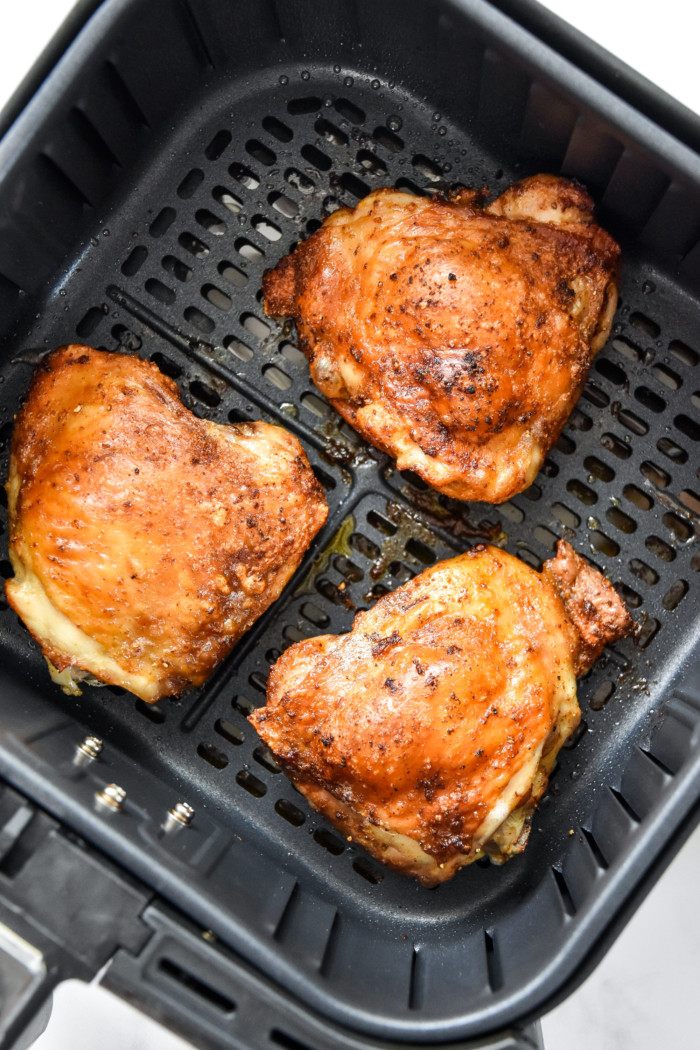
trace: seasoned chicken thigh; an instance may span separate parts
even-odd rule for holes
[[[485,208],[479,191],[459,190],[446,199],[420,198],[390,189],[375,190],[352,209],[339,209],[264,278],[265,310],[272,316],[292,316],[315,383],[341,415],[371,443],[396,458],[398,469],[415,471],[434,488],[452,497],[500,503],[530,485],[583,388],[591,361],[609,335],[617,300],[619,245],[593,222],[592,201],[580,185],[542,174],[516,184]]]
[[[589,668],[605,644],[630,631],[632,621],[611,585],[562,541],[541,575],[502,550],[478,545],[459,557],[436,564],[356,617],[349,635],[316,637],[291,646],[270,672],[266,705],[249,716],[253,725],[310,804],[346,835],[389,866],[432,886],[453,876],[459,868],[486,854],[498,864],[525,848],[532,814],[544,791],[558,751],[580,721],[575,678]]]
[[[68,691],[78,692],[77,683],[88,676],[120,686],[149,702],[203,682],[246,630],[279,595],[327,515],[325,499],[298,441],[283,429],[260,422],[224,426],[197,418],[180,403],[177,386],[154,365],[132,356],[71,345],[55,351],[38,367],[13,432],[9,479],[10,556],[15,576],[6,582],[7,599],[42,647],[54,679]]]

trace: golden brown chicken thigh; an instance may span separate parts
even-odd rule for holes
[[[544,791],[558,751],[580,721],[576,695],[576,676],[589,668],[605,644],[630,631],[632,621],[611,585],[563,541],[541,575],[501,549],[479,546],[458,557],[434,565],[356,617],[350,634],[312,638],[290,647],[273,666],[268,683],[267,705],[249,716],[253,725],[310,804],[346,835],[389,866],[432,886],[453,876],[457,869],[486,854],[498,863],[525,849],[532,813]]]
[[[153,364],[132,356],[71,345],[55,351],[38,367],[13,432],[9,478],[10,558],[16,576],[6,582],[7,599],[41,645],[54,679],[68,691],[79,691],[76,683],[88,676],[126,688],[148,702],[203,682],[246,630],[279,595],[327,515],[325,499],[298,441],[283,429],[260,422],[224,426],[196,418],[179,401],[177,386]]]
[[[501,502],[530,485],[582,390],[592,358],[608,338],[617,300],[619,246],[593,221],[591,200],[582,187],[560,178],[541,174],[517,183],[484,209],[480,192],[461,189],[446,199],[420,198],[387,188],[373,192],[352,209],[340,209],[324,221],[323,226],[264,276],[265,312],[295,318],[301,348],[309,359],[312,378],[338,412],[371,443],[395,457],[399,470],[412,469],[436,490],[457,498]]]

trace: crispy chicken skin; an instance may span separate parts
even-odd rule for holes
[[[498,864],[525,848],[532,814],[544,791],[558,751],[580,721],[575,674],[587,668],[606,643],[630,632],[632,621],[612,586],[563,541],[541,575],[505,551],[480,545],[458,557],[434,565],[356,617],[350,634],[312,638],[289,647],[270,671],[266,706],[249,716],[253,725],[310,804],[346,835],[389,866],[432,886],[452,877],[459,868],[486,854]],[[579,625],[585,621],[592,628],[582,635]],[[578,607],[586,592],[585,613]]]
[[[204,682],[215,666],[280,593],[328,513],[324,497],[298,441],[281,428],[258,422],[224,426],[196,418],[179,400],[177,386],[153,364],[133,356],[70,345],[51,353],[37,369],[13,432],[8,486],[10,556],[15,576],[6,582],[7,599],[42,647],[54,679],[68,691],[77,692],[77,682],[88,676],[123,687],[150,702]]]
[[[436,490],[458,499],[503,502],[529,485],[559,434],[584,385],[592,359],[608,338],[617,301],[619,246],[593,221],[592,201],[581,186],[555,176],[537,175],[516,184],[485,208],[481,192],[461,189],[446,199],[420,198],[391,189],[375,190],[353,209],[339,209],[311,236],[264,276],[265,311],[271,316],[292,316],[314,381],[338,412],[372,444],[396,458],[398,469],[412,469]]]

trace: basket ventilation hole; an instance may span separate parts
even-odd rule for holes
[[[622,511],[617,507],[612,507],[606,511],[606,519],[621,531],[627,534],[635,532],[637,528],[637,523],[629,516]]]
[[[383,873],[381,872],[362,858],[359,858],[353,861],[352,867],[354,871],[372,885],[379,885],[383,880]]]
[[[256,189],[260,184],[260,180],[256,174],[246,165],[237,162],[230,165],[229,172],[235,180],[247,189],[252,190]]]
[[[212,198],[233,214],[238,214],[243,209],[243,201],[226,188],[221,186],[216,186],[212,191]]]
[[[177,195],[182,199],[188,199],[192,197],[204,179],[204,174],[202,170],[198,168],[192,168],[183,179],[177,188]]]
[[[256,689],[265,695],[267,686],[266,677],[259,672],[255,671],[249,675],[249,683]]]
[[[135,710],[154,724],[163,724],[166,719],[166,712],[157,705],[149,704],[140,699],[136,699],[134,706]]]
[[[687,582],[683,580],[677,580],[669,589],[662,599],[662,605],[668,611],[674,610],[680,603],[688,592],[689,586]]]
[[[355,125],[360,125],[364,123],[366,118],[364,111],[347,99],[339,98],[334,101],[334,107],[337,112],[351,123]]]
[[[607,703],[615,691],[615,683],[607,681],[600,684],[595,691],[589,703],[590,709],[594,711],[601,710]]]
[[[680,501],[686,506],[696,515],[700,515],[700,495],[688,489],[683,489],[680,494]]]
[[[207,335],[214,331],[215,327],[215,323],[211,318],[195,307],[187,307],[183,314],[185,319],[202,333]]]
[[[234,242],[234,248],[243,258],[254,262],[264,257],[264,252],[256,246],[247,238],[241,237]]]
[[[292,380],[288,375],[276,366],[272,364],[268,364],[263,367],[262,372],[267,382],[276,388],[282,390],[288,390],[292,385]]]
[[[389,173],[386,164],[371,151],[366,149],[363,149],[357,152],[357,160],[360,166],[366,171],[373,175],[384,177]]]
[[[306,818],[304,813],[292,803],[282,798],[277,800],[274,807],[275,811],[284,819],[289,823],[295,827],[301,827],[305,822]]]
[[[642,597],[635,591],[633,589],[622,582],[618,582],[614,584],[615,588],[622,599],[628,607],[636,609],[640,607],[642,603]]]
[[[672,391],[678,390],[682,385],[682,379],[678,374],[667,366],[660,364],[653,366],[651,370],[656,379],[662,384]]]
[[[241,315],[240,322],[258,341],[264,341],[270,334],[270,326],[253,314],[245,312]]]
[[[661,330],[658,324],[645,315],[640,312],[635,312],[630,315],[630,323],[635,327],[642,331],[651,339],[656,339],[659,337]]]
[[[586,485],[576,479],[571,479],[567,484],[567,490],[581,502],[587,506],[591,506],[595,504],[598,498],[596,493]]]
[[[332,161],[328,156],[316,147],[310,144],[307,144],[301,147],[301,156],[316,169],[320,172],[327,171],[332,167]]]
[[[442,180],[443,176],[442,168],[423,154],[418,154],[412,158],[412,165],[416,171],[432,182],[437,182]]]
[[[122,264],[121,269],[121,273],[128,277],[133,276],[140,270],[148,255],[148,251],[146,247],[142,245],[136,245]]]
[[[656,488],[667,488],[671,481],[671,476],[665,471],[656,465],[649,461],[644,461],[640,467],[640,471],[644,477],[652,483]]]
[[[329,415],[329,408],[327,404],[315,395],[311,393],[306,392],[301,395],[301,400],[302,406],[319,419],[327,419]]]
[[[245,149],[248,154],[256,160],[268,167],[272,166],[276,160],[276,155],[273,151],[256,139],[252,139],[245,143]]]
[[[262,798],[267,792],[267,786],[258,778],[248,770],[240,770],[236,776],[236,782],[255,798]]]
[[[624,485],[623,494],[627,500],[634,504],[639,510],[648,511],[653,505],[653,499],[633,484]]]
[[[641,649],[646,649],[659,632],[661,627],[661,623],[653,617],[649,617],[643,624],[639,632],[636,637],[636,644]]]
[[[612,433],[606,432],[601,437],[600,442],[602,446],[618,458],[622,460],[628,459],[631,454],[631,449],[628,444],[622,441]]]
[[[256,709],[256,705],[247,698],[241,695],[237,695],[233,697],[231,702],[233,707],[240,713],[246,717],[252,713]]]
[[[609,466],[594,456],[587,456],[584,460],[584,467],[599,480],[607,483],[613,481],[615,477],[615,471]]]
[[[641,349],[634,343],[630,340],[624,337],[618,337],[612,340],[612,346],[626,359],[636,363],[642,360],[644,355]],[[598,361],[595,366],[598,367]]]
[[[552,511],[555,517],[559,520],[561,524],[570,529],[574,530],[580,526],[581,522],[581,518],[567,507],[559,502],[552,505]]]
[[[369,560],[374,561],[380,557],[381,552],[379,547],[372,541],[361,533],[355,532],[350,536],[350,545],[357,551]]]
[[[338,180],[338,184],[341,190],[345,191],[352,196],[359,200],[366,196],[370,191],[370,186],[356,176],[348,172],[344,172]]]
[[[206,1001],[209,1005],[226,1014],[232,1014],[236,1008],[235,1002],[222,994],[200,979],[185,970],[178,964],[167,958],[161,958],[158,963],[158,969],[168,977],[186,989],[189,993],[193,994]]]
[[[266,746],[258,746],[253,752],[253,758],[270,773],[277,774],[281,772],[281,768],[277,763],[271,751]]]
[[[173,223],[176,217],[176,211],[171,207],[164,207],[155,218],[150,225],[149,230],[150,234],[155,238],[163,236]]]
[[[348,142],[348,136],[333,124],[323,118],[319,118],[315,123],[314,128],[318,135],[325,139],[329,143],[336,146],[345,146]]]
[[[171,378],[176,379],[182,375],[182,368],[165,355],[160,352],[156,352],[151,355],[151,359],[163,373]]]
[[[270,1042],[284,1050],[313,1050],[308,1044],[303,1043],[297,1039],[276,1028],[271,1030],[270,1035]]]
[[[334,856],[339,856],[345,851],[346,845],[344,841],[338,836],[332,832],[324,828],[320,828],[315,831],[313,835],[314,841],[325,849]]]
[[[228,130],[222,129],[214,136],[205,149],[205,156],[210,160],[215,160],[220,158],[232,140],[232,134]]]
[[[605,358],[596,359],[595,368],[598,373],[616,386],[625,387],[628,382],[627,375],[621,367],[613,362]]]
[[[232,286],[236,288],[243,288],[248,282],[248,277],[246,273],[232,263],[227,261],[222,261],[217,268],[220,275]]]
[[[497,991],[502,985],[503,981],[499,957],[494,935],[490,932],[484,929],[484,944],[486,957],[487,973],[489,984],[492,991]]]
[[[643,561],[634,557],[629,563],[631,572],[644,583],[650,586],[657,585],[659,578],[658,573]]]
[[[254,355],[253,351],[249,347],[234,336],[229,336],[224,339],[223,344],[225,348],[229,350],[241,361],[250,361]],[[245,421],[243,418],[236,421]]]
[[[594,529],[589,532],[589,539],[593,549],[609,557],[613,557],[619,554],[620,548],[618,544],[608,536],[597,529]]]
[[[152,279],[147,280],[144,287],[147,293],[163,305],[172,305],[176,299],[176,292],[157,279]]]
[[[85,314],[76,326],[76,332],[80,337],[85,338],[91,335],[96,329],[105,316],[105,310],[101,307],[91,307]]]
[[[516,524],[522,523],[525,516],[522,510],[512,503],[508,502],[499,506],[498,509],[502,516],[508,520]]]
[[[230,743],[236,746],[243,744],[245,737],[244,733],[236,726],[228,720],[222,719],[218,719],[215,723],[215,731]]]
[[[195,218],[196,222],[214,236],[223,236],[226,232],[226,225],[222,220],[207,209],[200,209],[195,212]]]
[[[197,237],[186,231],[179,235],[178,241],[179,245],[190,254],[199,259],[204,258],[209,252],[209,247]]]
[[[375,129],[373,136],[376,142],[392,153],[400,153],[404,148],[404,141],[397,135],[384,126],[380,126]]]
[[[609,396],[600,388],[592,382],[588,382],[584,388],[583,395],[589,402],[597,407],[606,407],[610,402]]]
[[[563,874],[559,869],[552,867],[552,871],[556,886],[560,896],[565,913],[569,916],[575,915],[576,909],[574,902]]]
[[[374,510],[370,510],[367,515],[367,523],[375,529],[386,536],[390,537],[396,534],[397,530],[397,526],[381,514]]]
[[[197,754],[217,770],[223,770],[228,764],[228,759],[226,755],[213,745],[205,743],[200,743],[197,747]]]
[[[171,255],[167,255],[162,258],[161,265],[166,272],[182,283],[188,282],[192,276],[192,269],[175,256]]]
[[[674,424],[685,436],[696,442],[700,442],[700,424],[683,414],[679,414],[674,419]]]
[[[309,176],[295,168],[288,168],[285,172],[284,177],[286,182],[295,189],[301,193],[307,195],[314,191],[315,184]]]
[[[272,207],[276,211],[286,218],[293,219],[297,217],[299,211],[298,206],[294,201],[280,192],[277,191],[269,194],[268,198],[268,202]]]
[[[645,545],[648,550],[664,562],[672,562],[676,557],[676,552],[672,547],[659,537],[652,535],[645,540]]]
[[[304,115],[316,112],[322,108],[322,101],[319,97],[313,96],[305,96],[307,97],[290,100],[287,104],[287,110],[290,115],[297,116]]]
[[[232,302],[231,298],[214,285],[207,284],[202,287],[201,292],[202,296],[215,307],[223,312],[227,311],[232,307]]]
[[[267,115],[262,122],[262,127],[279,142],[286,143],[292,140],[294,134],[292,130],[272,115]]]
[[[700,354],[680,341],[676,340],[669,343],[669,351],[678,361],[687,366],[694,367],[700,363]]]
[[[262,215],[255,215],[251,221],[251,223],[256,232],[270,241],[274,242],[280,239],[282,235],[281,229]]]
[[[303,617],[316,626],[320,628],[327,628],[330,622],[328,615],[325,612],[312,602],[305,602],[301,607],[300,611]]]
[[[671,439],[664,437],[657,442],[657,449],[674,463],[683,464],[688,460],[688,452]]]

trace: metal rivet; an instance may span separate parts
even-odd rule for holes
[[[189,826],[194,818],[195,812],[193,808],[186,802],[178,802],[168,811],[164,828],[167,831],[172,830],[178,826]]]
[[[126,797],[126,792],[123,788],[113,783],[109,783],[102,790],[95,793],[95,800],[99,806],[109,808],[113,810],[120,810]]]
[[[95,736],[86,736],[81,743],[77,745],[74,758],[74,764],[78,765],[96,760],[103,750],[103,743],[101,739]]]

